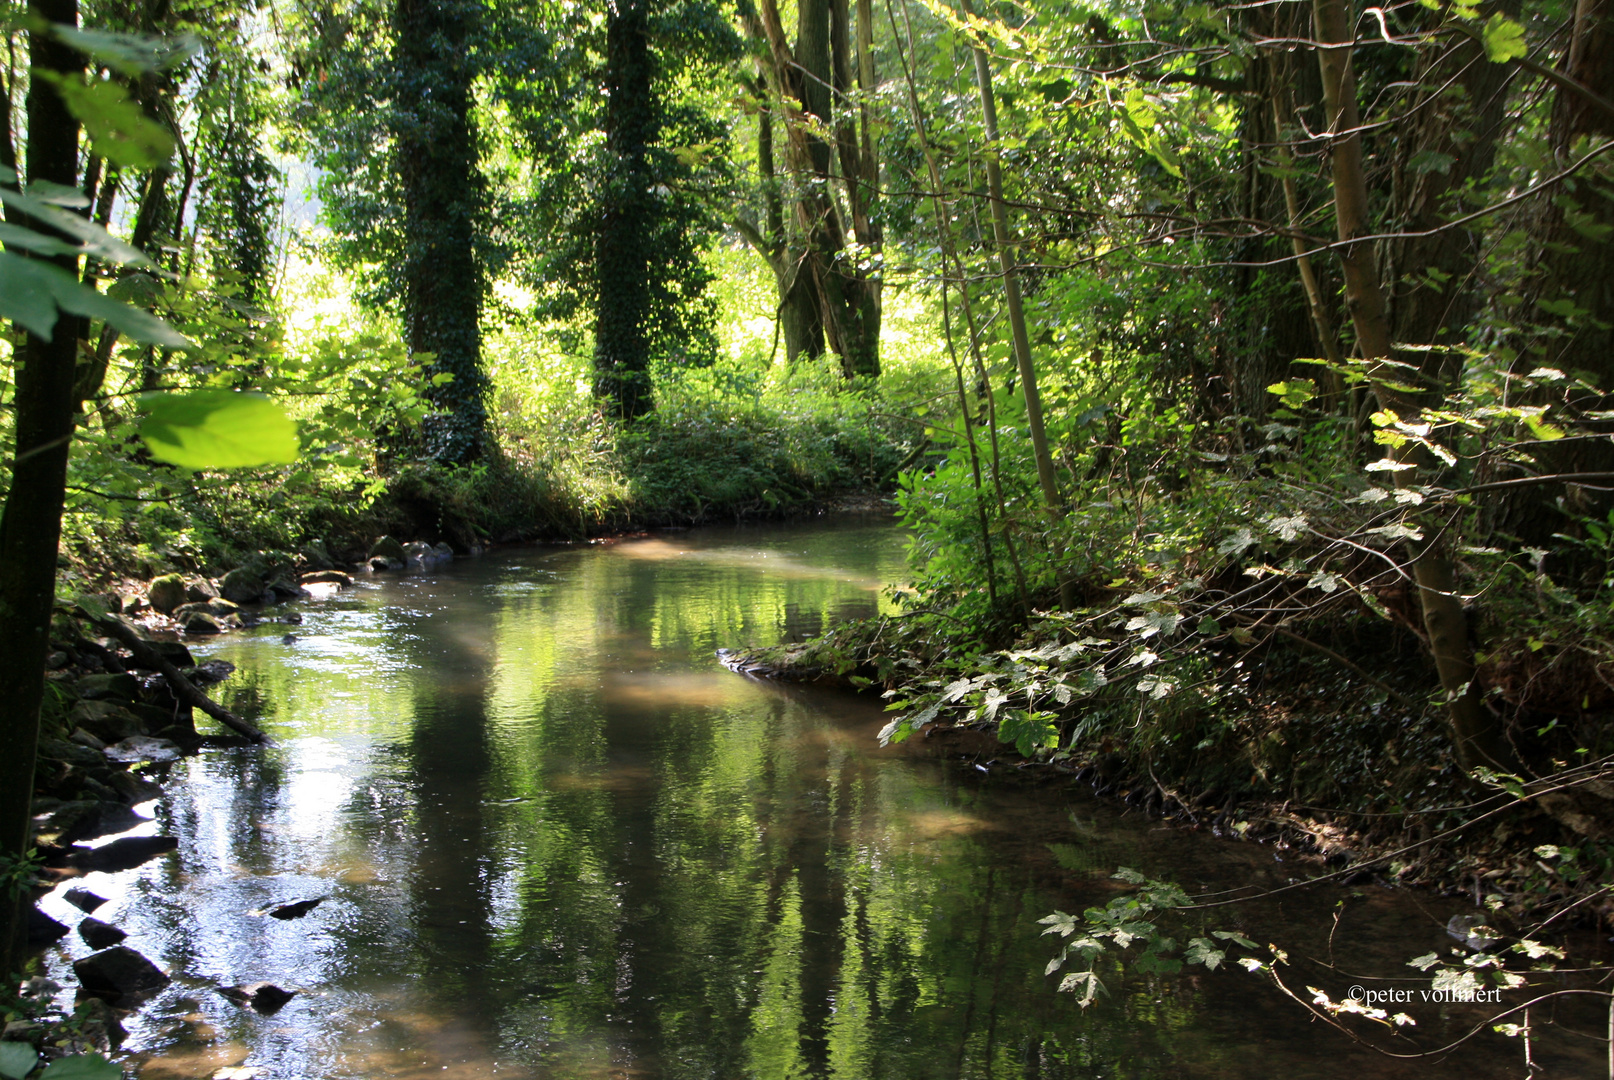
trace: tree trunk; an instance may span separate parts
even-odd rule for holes
[[[468,59],[477,7],[468,0],[397,0],[395,11],[396,165],[404,196],[404,317],[406,338],[412,353],[434,355],[427,374],[453,377],[442,385],[428,385],[425,395],[437,411],[423,423],[424,450],[430,457],[446,463],[467,463],[479,459],[485,451],[487,381],[480,355],[480,320],[484,280],[476,252],[476,227],[483,195],[473,114],[472,70]]]
[[[1372,388],[1383,406],[1409,418],[1417,412],[1417,403],[1389,385],[1391,369],[1380,362],[1395,359],[1387,307],[1370,244],[1351,242],[1371,232],[1351,48],[1353,37],[1344,0],[1313,0],[1319,62],[1322,73],[1329,131],[1333,133],[1331,156],[1337,223],[1348,306],[1363,357],[1369,361]],[[1448,715],[1458,760],[1466,770],[1481,766],[1511,769],[1512,758],[1497,722],[1484,707],[1477,687],[1465,611],[1455,589],[1455,573],[1436,522],[1418,522],[1423,539],[1409,544],[1413,557],[1411,569],[1421,604],[1425,633],[1448,704]]]
[[[803,121],[790,123],[787,160],[796,180],[796,222],[805,242],[801,271],[817,296],[821,322],[830,348],[841,357],[843,372],[850,377],[879,375],[880,282],[880,239],[872,216],[878,168],[864,149],[873,147],[866,128],[862,140],[837,136],[834,148],[819,133],[845,131],[839,115],[852,110],[845,92],[851,76],[850,33],[841,21],[849,16],[845,0],[799,0],[797,38],[794,50],[786,39],[775,0],[763,0],[757,11],[768,43],[773,82],[801,107]],[[832,165],[839,149],[847,204],[854,223],[850,236],[830,187],[838,181]],[[872,58],[857,65],[872,72]]]
[[[615,0],[608,7],[606,82],[608,99],[606,128],[608,161],[596,245],[598,295],[594,361],[596,394],[608,400],[617,416],[628,420],[650,412],[653,402],[649,373],[650,243],[656,209],[648,152],[658,136],[648,36],[648,0]]]
[[[997,153],[998,127],[991,74],[984,48],[977,46],[973,49],[979,95],[983,114],[985,136],[989,145],[985,156],[995,244],[998,253],[1019,379],[1027,412],[1027,426],[1037,467],[1039,482],[1046,507],[1055,515],[1062,513],[1063,506],[1045,430],[1040,396],[1023,309],[1013,239],[1009,228],[1002,186],[1001,169]],[[972,14],[967,0],[962,6],[966,14]]]
[[[74,386],[78,320],[62,312],[48,340],[27,334],[20,350],[15,379],[15,445],[11,485],[0,513],[0,699],[6,703],[0,724],[0,855],[16,858],[27,853],[45,662],[55,593],[58,550],[68,456],[74,428]],[[44,78],[33,78],[27,99],[29,181],[71,186],[77,182],[79,124]],[[31,69],[80,78],[83,58],[44,34],[35,34],[30,43]],[[0,976],[18,969],[22,907],[0,893]],[[31,15],[53,23],[77,25],[77,0],[30,0]],[[53,261],[76,277],[78,258],[60,255]],[[38,222],[36,230],[54,232]]]

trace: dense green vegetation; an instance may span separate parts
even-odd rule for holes
[[[1424,812],[1490,788],[1530,802],[1603,874],[1614,859],[1608,712],[1614,705],[1614,409],[1614,4],[1420,0],[1363,10],[1342,0],[1256,4],[1055,3],[1035,8],[928,3],[621,0],[596,13],[569,4],[343,0],[136,4],[35,0],[8,6],[0,313],[14,322],[5,356],[6,505],[0,527],[0,694],[15,704],[3,728],[18,747],[0,775],[0,850],[25,852],[37,716],[53,605],[119,577],[223,570],[254,554],[290,559],[314,538],[358,554],[382,531],[457,545],[784,512],[851,490],[895,489],[916,553],[908,616],[824,639],[814,656],[884,683],[898,710],[889,738],[948,723],[986,726],[1027,757],[1069,763],[1190,814],[1222,816],[1243,800],[1288,800],[1393,818],[1389,832],[1433,828]],[[312,166],[318,222],[299,210]]]

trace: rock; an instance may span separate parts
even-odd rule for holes
[[[68,927],[31,905],[28,912],[27,933],[28,944],[47,944],[59,940],[69,933]]]
[[[151,609],[145,596],[131,595],[123,598],[122,611],[126,614],[133,615],[143,613]]]
[[[83,890],[75,886],[61,895],[61,899],[67,901],[86,915],[107,902],[106,896],[96,896],[88,890]]]
[[[194,666],[195,660],[187,646],[183,642],[164,640],[150,640],[145,643],[161,657],[167,660],[175,666],[181,668]]]
[[[90,913],[107,903],[106,899],[80,887],[75,887],[63,893],[63,899],[85,913]]]
[[[314,584],[335,584],[342,587],[352,587],[353,579],[349,574],[332,568],[302,574],[300,580],[303,585]]]
[[[133,868],[178,848],[178,839],[172,836],[122,837],[96,849],[77,847],[70,849],[67,859],[68,866],[87,872],[115,872]]]
[[[207,603],[220,598],[220,593],[218,587],[206,579],[202,579],[187,585],[186,594],[189,603]]]
[[[67,803],[49,814],[37,827],[37,833],[41,838],[53,837],[56,844],[72,843],[111,834],[125,832],[147,820],[134,813],[123,801],[112,802],[84,800]]]
[[[102,700],[111,698],[132,701],[138,697],[141,689],[139,681],[133,676],[126,673],[108,673],[85,676],[79,679],[76,685],[77,694],[84,700]]]
[[[110,760],[125,763],[173,761],[182,755],[182,748],[169,739],[140,735],[125,739],[105,749],[104,754]]]
[[[335,569],[335,563],[323,541],[317,538],[312,540],[302,548],[300,554],[301,564],[310,572],[330,571]]]
[[[100,753],[61,739],[41,738],[39,742],[38,753],[41,758],[68,763],[79,766],[91,766],[103,763],[104,759]]]
[[[152,580],[148,586],[147,601],[153,609],[164,614],[170,613],[187,601],[187,587],[182,577],[177,574],[167,574]]]
[[[97,997],[88,997],[79,1001],[75,1009],[76,1026],[80,1034],[76,1041],[82,1048],[108,1053],[118,1048],[127,1036],[127,1032],[122,1026],[115,1011],[104,1001]]]
[[[290,577],[285,575],[279,575],[269,582],[266,590],[277,599],[292,599],[303,598],[308,595],[300,585]]]
[[[129,707],[129,711],[139,722],[146,733],[157,733],[175,724],[178,719],[170,709],[141,703],[135,703]]]
[[[100,740],[104,746],[141,733],[143,725],[132,711],[106,700],[85,700],[76,703],[69,712],[69,722]]]
[[[37,975],[23,982],[19,988],[20,996],[28,1000],[48,1000],[61,991],[63,986],[46,976]]]
[[[266,588],[266,584],[261,574],[246,567],[239,567],[226,574],[220,583],[220,593],[223,598],[237,604],[247,604],[259,602]]]
[[[207,686],[222,682],[237,669],[234,664],[226,660],[214,658],[202,662],[184,673],[191,682],[198,686]]]
[[[404,547],[400,542],[389,536],[382,536],[375,541],[368,555],[368,559],[384,558],[390,562],[406,563],[407,557]]]
[[[281,920],[288,920],[304,916],[320,904],[324,898],[320,897],[285,904],[268,910],[267,914],[271,917]]]
[[[104,750],[107,744],[83,728],[75,728],[69,735],[69,741],[85,746],[93,750]]]
[[[192,613],[202,613],[218,617],[232,616],[241,613],[241,607],[237,604],[226,599],[218,598],[203,603],[189,604],[183,605],[174,612],[174,618],[182,622],[184,617]]]
[[[48,653],[46,659],[46,669],[52,671],[58,670],[65,666],[68,662],[69,658],[66,652],[57,650]]]
[[[299,612],[288,612],[283,615],[276,621],[291,625],[300,625],[304,622],[303,615]]]
[[[162,794],[162,789],[155,781],[125,770],[115,770],[108,777],[107,784],[124,803],[131,805],[156,798]],[[193,726],[188,733],[194,738],[195,733]]]
[[[86,917],[79,923],[78,932],[81,938],[94,949],[106,949],[118,944],[127,937],[127,933],[118,928],[93,917]]]
[[[45,1026],[37,1021],[23,1020],[15,1020],[6,1023],[0,1035],[0,1041],[26,1043],[37,1046],[43,1042],[46,1034]]]
[[[379,556],[368,559],[367,568],[373,573],[404,570],[406,564],[402,561]]]
[[[242,1007],[248,1007],[263,1015],[272,1015],[277,1012],[296,995],[296,991],[288,991],[267,982],[257,982],[234,986],[218,988],[219,993]]]
[[[225,628],[213,615],[200,611],[192,611],[185,615],[181,623],[182,629],[189,635],[201,636],[216,635],[224,632]]]

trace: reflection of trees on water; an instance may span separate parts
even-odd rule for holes
[[[345,640],[312,643],[306,656],[238,646],[231,657],[297,740],[228,767],[182,828],[228,831],[233,857],[269,873],[333,866],[354,877],[333,884],[321,1003],[294,1003],[277,1021],[306,1046],[277,1056],[312,1076],[454,1067],[466,1075],[602,1076],[618,1071],[668,1077],[1065,1077],[1168,1062],[1173,1033],[1192,1018],[1187,999],[1144,993],[1156,1035],[1130,1022],[1146,1003],[1125,993],[1080,1016],[1039,977],[1046,950],[1026,924],[1053,904],[1035,889],[1024,846],[976,830],[970,793],[945,769],[867,754],[879,709],[855,699],[745,681],[716,667],[712,649],[812,631],[852,609],[873,611],[875,594],[826,572],[769,578],[766,560],[642,558],[609,547],[532,555],[401,590],[388,606],[348,617]],[[308,764],[320,745],[341,748],[317,822]],[[887,557],[861,533],[851,542],[866,577]],[[792,541],[791,559],[809,569],[832,555]],[[269,1038],[243,1018],[232,1030],[244,1042]],[[283,831],[250,831],[253,815]]]

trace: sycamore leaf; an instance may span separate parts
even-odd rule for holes
[[[141,394],[139,402],[148,415],[139,425],[139,434],[155,458],[192,469],[215,469],[292,463],[297,459],[299,444],[295,425],[278,405],[263,395],[217,390]]]
[[[1488,57],[1493,62],[1502,63],[1525,56],[1528,52],[1523,25],[1497,12],[1489,19],[1483,29],[1482,36]]]

